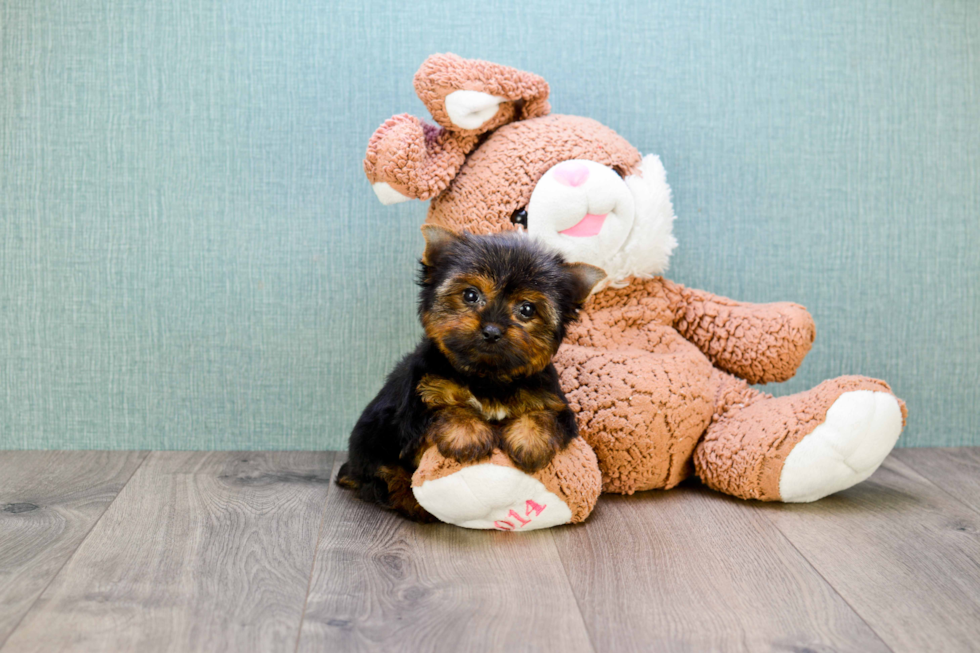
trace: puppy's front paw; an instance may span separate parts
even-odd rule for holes
[[[450,407],[440,410],[434,420],[430,429],[430,436],[442,455],[463,462],[471,462],[491,455],[494,445],[494,435],[492,427],[472,410],[467,408]]]
[[[537,411],[519,416],[506,424],[502,432],[501,446],[517,467],[526,473],[532,473],[546,466],[552,459],[561,446],[554,413],[546,411]]]

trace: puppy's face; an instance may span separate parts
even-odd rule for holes
[[[568,264],[558,255],[544,249],[522,234],[499,234],[491,236],[457,235],[438,227],[426,226],[424,230],[427,242],[423,263],[419,313],[427,336],[434,341],[455,368],[462,373],[506,381],[535,373],[545,368],[556,352],[564,336],[567,324],[572,321],[593,287],[605,274],[597,268],[582,264]]]
[[[437,288],[431,308],[423,314],[422,320],[427,334],[459,370],[469,374],[506,377],[526,375],[544,368],[556,352],[562,336],[560,298],[552,292],[543,292],[525,279],[509,280],[507,270],[501,267],[496,275],[491,271],[476,269],[454,271]]]

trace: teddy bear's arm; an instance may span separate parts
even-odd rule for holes
[[[809,351],[815,337],[815,325],[813,319],[803,306],[787,302],[764,304],[742,303],[700,290],[688,288],[665,280],[664,286],[673,314],[673,326],[688,340],[693,343],[718,367],[751,383],[782,382],[792,377]]]

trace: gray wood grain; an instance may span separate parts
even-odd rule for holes
[[[8,640],[3,653],[26,651],[276,651],[294,648],[332,467],[333,453],[234,453],[154,452],[149,457]]]
[[[517,534],[467,530],[443,524],[418,525],[354,499],[349,492],[334,487],[323,524],[298,651],[490,651],[515,650],[592,651],[589,639],[555,548],[551,530]]]
[[[125,484],[145,457],[145,452],[77,452],[3,451],[0,455],[0,589],[0,646],[4,642],[37,598],[62,567]]]
[[[892,455],[906,465],[928,479],[963,503],[980,512],[980,448],[960,447],[962,448],[915,448],[895,450]]]
[[[330,453],[151,453],[112,452],[0,452],[0,627],[11,633],[1,651],[159,651],[560,650],[564,651],[691,650],[980,650],[980,516],[976,510],[978,449],[898,451],[868,482],[814,504],[788,505],[737,501],[695,485],[628,497],[604,496],[586,525],[518,535],[414,524],[358,501],[329,481],[344,456]]]
[[[760,503],[736,500],[693,484],[668,491],[651,491],[628,496],[605,495],[584,527],[557,529],[553,535],[597,651],[741,651],[786,650],[885,651],[889,650],[758,510]]]
[[[899,652],[980,650],[980,516],[892,456],[869,480],[841,493],[812,504],[789,505],[771,504],[763,508],[766,515],[829,583],[834,587],[891,648]]]

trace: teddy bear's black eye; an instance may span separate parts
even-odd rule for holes
[[[463,293],[464,301],[470,304],[476,303],[479,299],[479,294],[477,290],[473,288],[467,288]]]
[[[535,312],[535,307],[532,303],[524,301],[519,307],[518,312],[521,317],[526,320],[530,319],[534,316]]]
[[[522,207],[514,211],[511,217],[512,224],[520,225],[527,228],[527,209]]]

